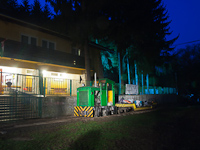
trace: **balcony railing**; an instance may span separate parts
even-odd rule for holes
[[[4,51],[3,56],[6,57],[14,58],[19,59],[28,60],[46,63],[50,63],[54,64],[67,66],[81,68],[85,68],[85,66],[84,57],[79,56],[68,53],[63,52],[56,50],[52,50],[43,48],[38,46],[34,46],[26,44],[22,44],[21,42],[17,42],[12,40],[6,40],[4,44]],[[74,63],[75,60],[75,65]]]

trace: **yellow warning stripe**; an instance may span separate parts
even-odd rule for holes
[[[74,116],[80,116],[78,114],[74,109]]]
[[[93,117],[93,108],[91,106],[88,111],[89,113],[88,117]]]
[[[93,110],[89,113],[88,117],[93,117]]]
[[[83,110],[84,112],[87,107],[86,105],[82,110]]]
[[[78,107],[74,107],[74,116],[79,116],[78,112],[78,108],[77,110]]]
[[[91,107],[87,107],[86,111],[88,111],[89,108],[91,108]]]
[[[91,112],[93,109],[93,107],[91,107],[90,110]]]
[[[78,111],[81,111],[79,107],[77,105],[76,109],[77,107]]]
[[[85,107],[84,110],[85,111],[87,112],[88,108],[89,107]],[[87,117],[87,113],[86,115],[83,116],[86,117]]]
[[[78,112],[78,111],[77,107],[74,107],[74,111]]]
[[[84,117],[93,117],[93,111],[94,113],[93,108],[94,107],[89,107],[85,106],[85,107],[80,106],[76,106],[75,108],[74,106],[74,116],[82,116],[84,115],[81,115],[84,110],[86,112],[86,116],[85,114]]]

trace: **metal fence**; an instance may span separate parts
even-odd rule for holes
[[[0,72],[0,77],[1,81],[0,88],[0,121],[12,121],[25,119],[36,118],[40,118],[42,114],[42,102],[43,98],[41,97],[58,95],[67,96],[77,96],[77,88],[83,86],[94,86],[94,81],[84,81],[69,79],[59,78],[43,77],[31,75],[25,75],[21,74],[11,73]],[[138,94],[176,94],[176,88],[173,87],[149,86],[142,84],[142,87],[139,83],[138,88]],[[121,84],[121,92],[119,92],[119,85],[117,82],[115,85],[115,94],[125,94],[125,84]]]
[[[0,77],[2,82],[0,86],[1,95],[9,95],[17,91],[19,95],[20,94],[25,94],[38,95],[43,94],[44,96],[53,95],[63,95],[76,96],[77,94],[77,88],[83,86],[92,86],[94,85],[94,81],[87,81],[81,80],[83,81],[71,79],[44,77],[43,79],[43,86],[39,86],[42,85],[38,82],[42,81],[42,80],[39,80],[39,76],[30,75],[26,75],[13,73],[9,73],[1,72],[1,73]],[[175,85],[171,87],[161,86],[152,86],[153,82],[151,84],[151,80],[150,79],[150,84],[148,87],[145,80],[141,82],[139,82],[138,89],[138,94],[142,95],[143,94],[176,94],[177,90]],[[115,93],[119,95],[119,83],[115,83]],[[125,84],[121,84],[121,90],[120,94],[124,94],[125,92]],[[43,91],[42,93],[40,92]]]
[[[39,76],[29,75],[25,75],[21,74],[11,73],[1,72],[0,78],[1,82],[0,88],[1,94],[2,95],[6,95],[13,94],[9,92],[18,91],[20,92],[18,93],[24,93],[37,95],[40,94],[39,91]]]
[[[26,119],[35,118],[40,118],[42,114],[42,98],[40,97],[36,97],[28,95],[13,95],[11,96],[1,96],[0,99],[0,121],[13,121]]]
[[[41,78],[38,76],[13,73],[0,72],[0,78],[1,82],[0,87],[0,95],[12,95],[14,91],[15,93],[17,90],[18,94],[22,94],[41,95],[39,94],[48,95],[68,95],[72,96],[76,95],[78,86],[79,87],[88,85],[92,85],[92,82],[88,81],[83,81],[71,79],[58,78],[46,77],[43,78],[43,86],[41,87],[39,82],[41,82],[42,81],[38,79]],[[44,91],[42,94],[41,91]]]
[[[177,94],[177,89],[174,87],[169,87],[153,86],[148,86],[148,88],[145,84],[145,86],[140,86],[139,84],[138,89],[138,95],[149,94]],[[115,86],[115,92],[117,95],[120,94],[125,94],[126,86],[123,84],[121,84],[121,91],[119,94],[119,83],[116,83]]]
[[[87,85],[91,85],[91,82],[83,81],[80,82],[80,80],[65,79],[59,78],[45,77],[44,80],[44,85],[43,83],[44,87],[45,95],[65,95],[76,96],[77,92],[77,88],[83,86]]]

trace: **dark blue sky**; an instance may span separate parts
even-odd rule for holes
[[[173,44],[178,46],[176,46],[176,49],[185,47],[185,45],[176,45],[179,44],[184,43],[192,41],[200,40],[200,8],[199,10],[200,4],[200,0],[163,0],[164,4],[165,4],[169,14],[169,20],[173,20],[172,21],[170,25],[171,31],[173,31],[173,34],[167,37],[167,39],[171,39],[175,37],[180,34],[179,39]],[[42,6],[44,6],[45,2],[45,0],[40,0]],[[29,0],[31,4],[34,0]],[[18,2],[21,2],[21,0],[18,0]]]
[[[171,29],[172,31],[173,29],[173,33],[172,35],[168,37],[168,39],[172,38],[180,34],[179,38],[174,44],[174,45],[187,42],[193,41],[200,40],[200,11],[199,7],[200,5],[200,1],[198,0],[163,0],[164,4],[165,4],[169,14],[170,18],[172,21],[170,25]],[[186,46],[187,45],[180,45],[176,47],[178,48],[182,48]],[[193,44],[197,43],[198,42],[194,42]]]

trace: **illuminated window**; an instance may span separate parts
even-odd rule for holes
[[[79,48],[78,50],[78,56],[82,55],[81,54],[81,50]]]
[[[81,56],[81,49],[76,48],[72,48],[72,54],[76,55]]]
[[[34,73],[34,71],[32,70],[27,70],[27,74],[29,74],[33,75]]]
[[[58,76],[58,73],[51,73],[51,76]]]

